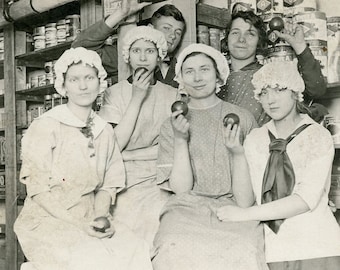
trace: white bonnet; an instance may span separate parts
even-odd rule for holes
[[[215,62],[217,67],[218,75],[220,82],[217,83],[216,88],[217,92],[219,91],[221,86],[223,86],[226,82],[230,72],[228,63],[225,57],[217,50],[210,46],[203,44],[191,44],[183,49],[181,53],[179,54],[175,68],[175,73],[176,75],[174,79],[180,84],[180,90],[183,86],[183,82],[181,69],[185,58],[192,53],[199,52],[207,55],[211,57]]]
[[[123,42],[122,53],[124,61],[127,63],[129,62],[129,52],[130,48],[134,42],[140,39],[153,42],[158,50],[159,57],[163,60],[167,54],[167,42],[162,32],[153,28],[149,26],[138,26],[129,30],[125,35],[123,39]]]
[[[94,67],[98,70],[98,77],[100,80],[100,92],[103,92],[107,87],[107,83],[105,80],[107,74],[102,65],[101,57],[94,51],[86,49],[82,47],[78,47],[76,48],[71,48],[65,51],[56,62],[54,66],[55,73],[56,77],[54,87],[60,95],[65,96],[66,92],[64,86],[64,75],[72,64],[76,64],[81,62],[84,65],[88,65]]]
[[[277,87],[282,88],[286,88],[298,94],[298,101],[303,102],[303,92],[305,88],[304,82],[298,70],[296,61],[283,61],[281,62],[271,62],[265,65],[258,71],[253,75],[252,83],[255,89],[254,92],[255,97],[258,101],[262,90],[268,87],[275,88]]]

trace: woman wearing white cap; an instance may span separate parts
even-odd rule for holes
[[[106,74],[98,54],[80,47],[65,51],[55,64],[56,79],[55,88],[59,94],[68,98],[67,104],[57,106],[33,121],[22,141],[22,164],[20,179],[27,187],[27,195],[24,206],[15,223],[14,229],[27,259],[36,269],[90,270],[97,269],[143,269],[150,270],[151,266],[147,244],[138,238],[125,226],[113,221],[109,211],[111,205],[115,203],[116,192],[121,191],[125,184],[125,173],[122,159],[112,127],[92,111],[91,107],[98,94],[106,89],[105,78]],[[93,220],[98,217],[108,217],[107,230],[103,229],[103,224]]]
[[[304,83],[294,62],[269,63],[254,74],[253,81],[255,98],[260,101],[266,113],[273,119],[259,129],[254,129],[247,137],[244,143],[244,152],[239,144],[236,148],[246,156],[249,166],[251,180],[258,205],[248,208],[242,208],[235,206],[225,206],[218,210],[218,216],[223,221],[242,221],[259,220],[264,222],[266,259],[271,270],[279,270],[283,269],[292,270],[335,270],[340,268],[340,229],[328,205],[328,196],[330,185],[332,164],[334,155],[334,147],[330,133],[322,126],[314,121],[306,114],[301,113],[303,97]]]
[[[209,269],[220,270],[225,269],[242,270],[246,269],[250,270],[267,269],[264,257],[262,227],[258,222],[221,222],[216,215],[217,209],[225,205],[239,205],[243,207],[248,207],[254,203],[252,191],[248,184],[244,182],[244,160],[232,157],[224,139],[224,135],[231,126],[224,127],[223,120],[226,115],[230,113],[238,114],[240,121],[238,133],[242,141],[253,127],[257,126],[255,119],[248,111],[238,106],[220,100],[215,93],[225,82],[229,74],[229,70],[226,60],[221,53],[209,46],[201,44],[191,44],[180,53],[176,67],[176,79],[179,83],[182,92],[186,92],[189,98],[189,113],[184,117],[181,111],[174,112],[162,127],[160,137],[160,146],[158,160],[158,182],[163,188],[171,191],[173,195],[162,210],[160,227],[155,239],[155,256],[152,261],[155,270],[171,269],[182,270],[204,270]]]
[[[156,163],[158,147],[158,140],[160,128],[165,119],[171,115],[171,104],[176,100],[177,90],[156,80],[154,75],[155,69],[160,61],[167,55],[167,43],[162,32],[146,26],[139,26],[128,31],[123,41],[123,58],[130,66],[132,74],[129,78],[114,85],[106,90],[103,101],[103,105],[100,110],[99,115],[109,122],[113,124],[118,144],[121,149],[127,176],[126,189],[117,198],[117,203],[113,216],[130,227],[138,235],[147,240],[151,249],[154,236],[159,224],[159,212],[169,195],[166,191],[160,190],[156,183]]]

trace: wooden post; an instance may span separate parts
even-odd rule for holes
[[[6,49],[4,53],[4,77],[5,87],[4,98],[6,121],[5,131],[6,147],[5,167],[6,191],[6,203],[5,201],[6,209],[6,258],[5,269],[10,270],[17,269],[17,249],[18,245],[16,236],[13,230],[13,226],[17,215],[17,166],[16,143],[16,127],[15,110],[16,106],[15,101],[15,69],[12,67],[15,67],[15,33],[13,24],[5,25],[4,32],[4,45]]]

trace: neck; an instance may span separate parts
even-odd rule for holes
[[[214,93],[213,95],[201,99],[197,99],[190,97],[189,106],[193,108],[200,109],[202,109],[210,107],[217,104],[220,100],[221,101]]]
[[[86,122],[90,114],[92,109],[91,106],[87,107],[76,106],[73,104],[69,102],[68,101],[67,105],[71,112],[81,120],[81,121]]]
[[[231,66],[233,71],[238,71],[249,64],[254,62],[255,60],[255,56],[247,59],[238,59],[231,57]]]
[[[274,123],[277,131],[280,138],[287,138],[296,128],[296,127],[298,124],[302,119],[302,118],[299,113],[295,112],[297,111],[295,109],[293,112],[288,115],[283,119],[279,120],[274,120]]]

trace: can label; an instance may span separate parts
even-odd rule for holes
[[[230,11],[231,9],[232,13],[236,13],[240,11],[250,11],[250,10],[255,12],[256,10],[256,0],[231,0],[230,7]]]
[[[327,33],[328,53],[327,52],[328,59],[328,75],[327,77],[328,83],[335,83],[340,82],[340,17],[331,17],[327,18]]]
[[[37,36],[33,38],[35,39],[34,42],[34,49],[35,51],[38,50],[42,49],[46,47],[45,38],[44,36]]]
[[[205,25],[198,25],[197,40],[197,42],[203,44],[210,45],[210,41],[209,28]]]
[[[326,17],[325,13],[321,12],[307,12],[303,13],[300,13],[296,14],[293,18],[293,22],[294,22],[302,26],[304,31],[305,40],[327,40],[327,28]]]

